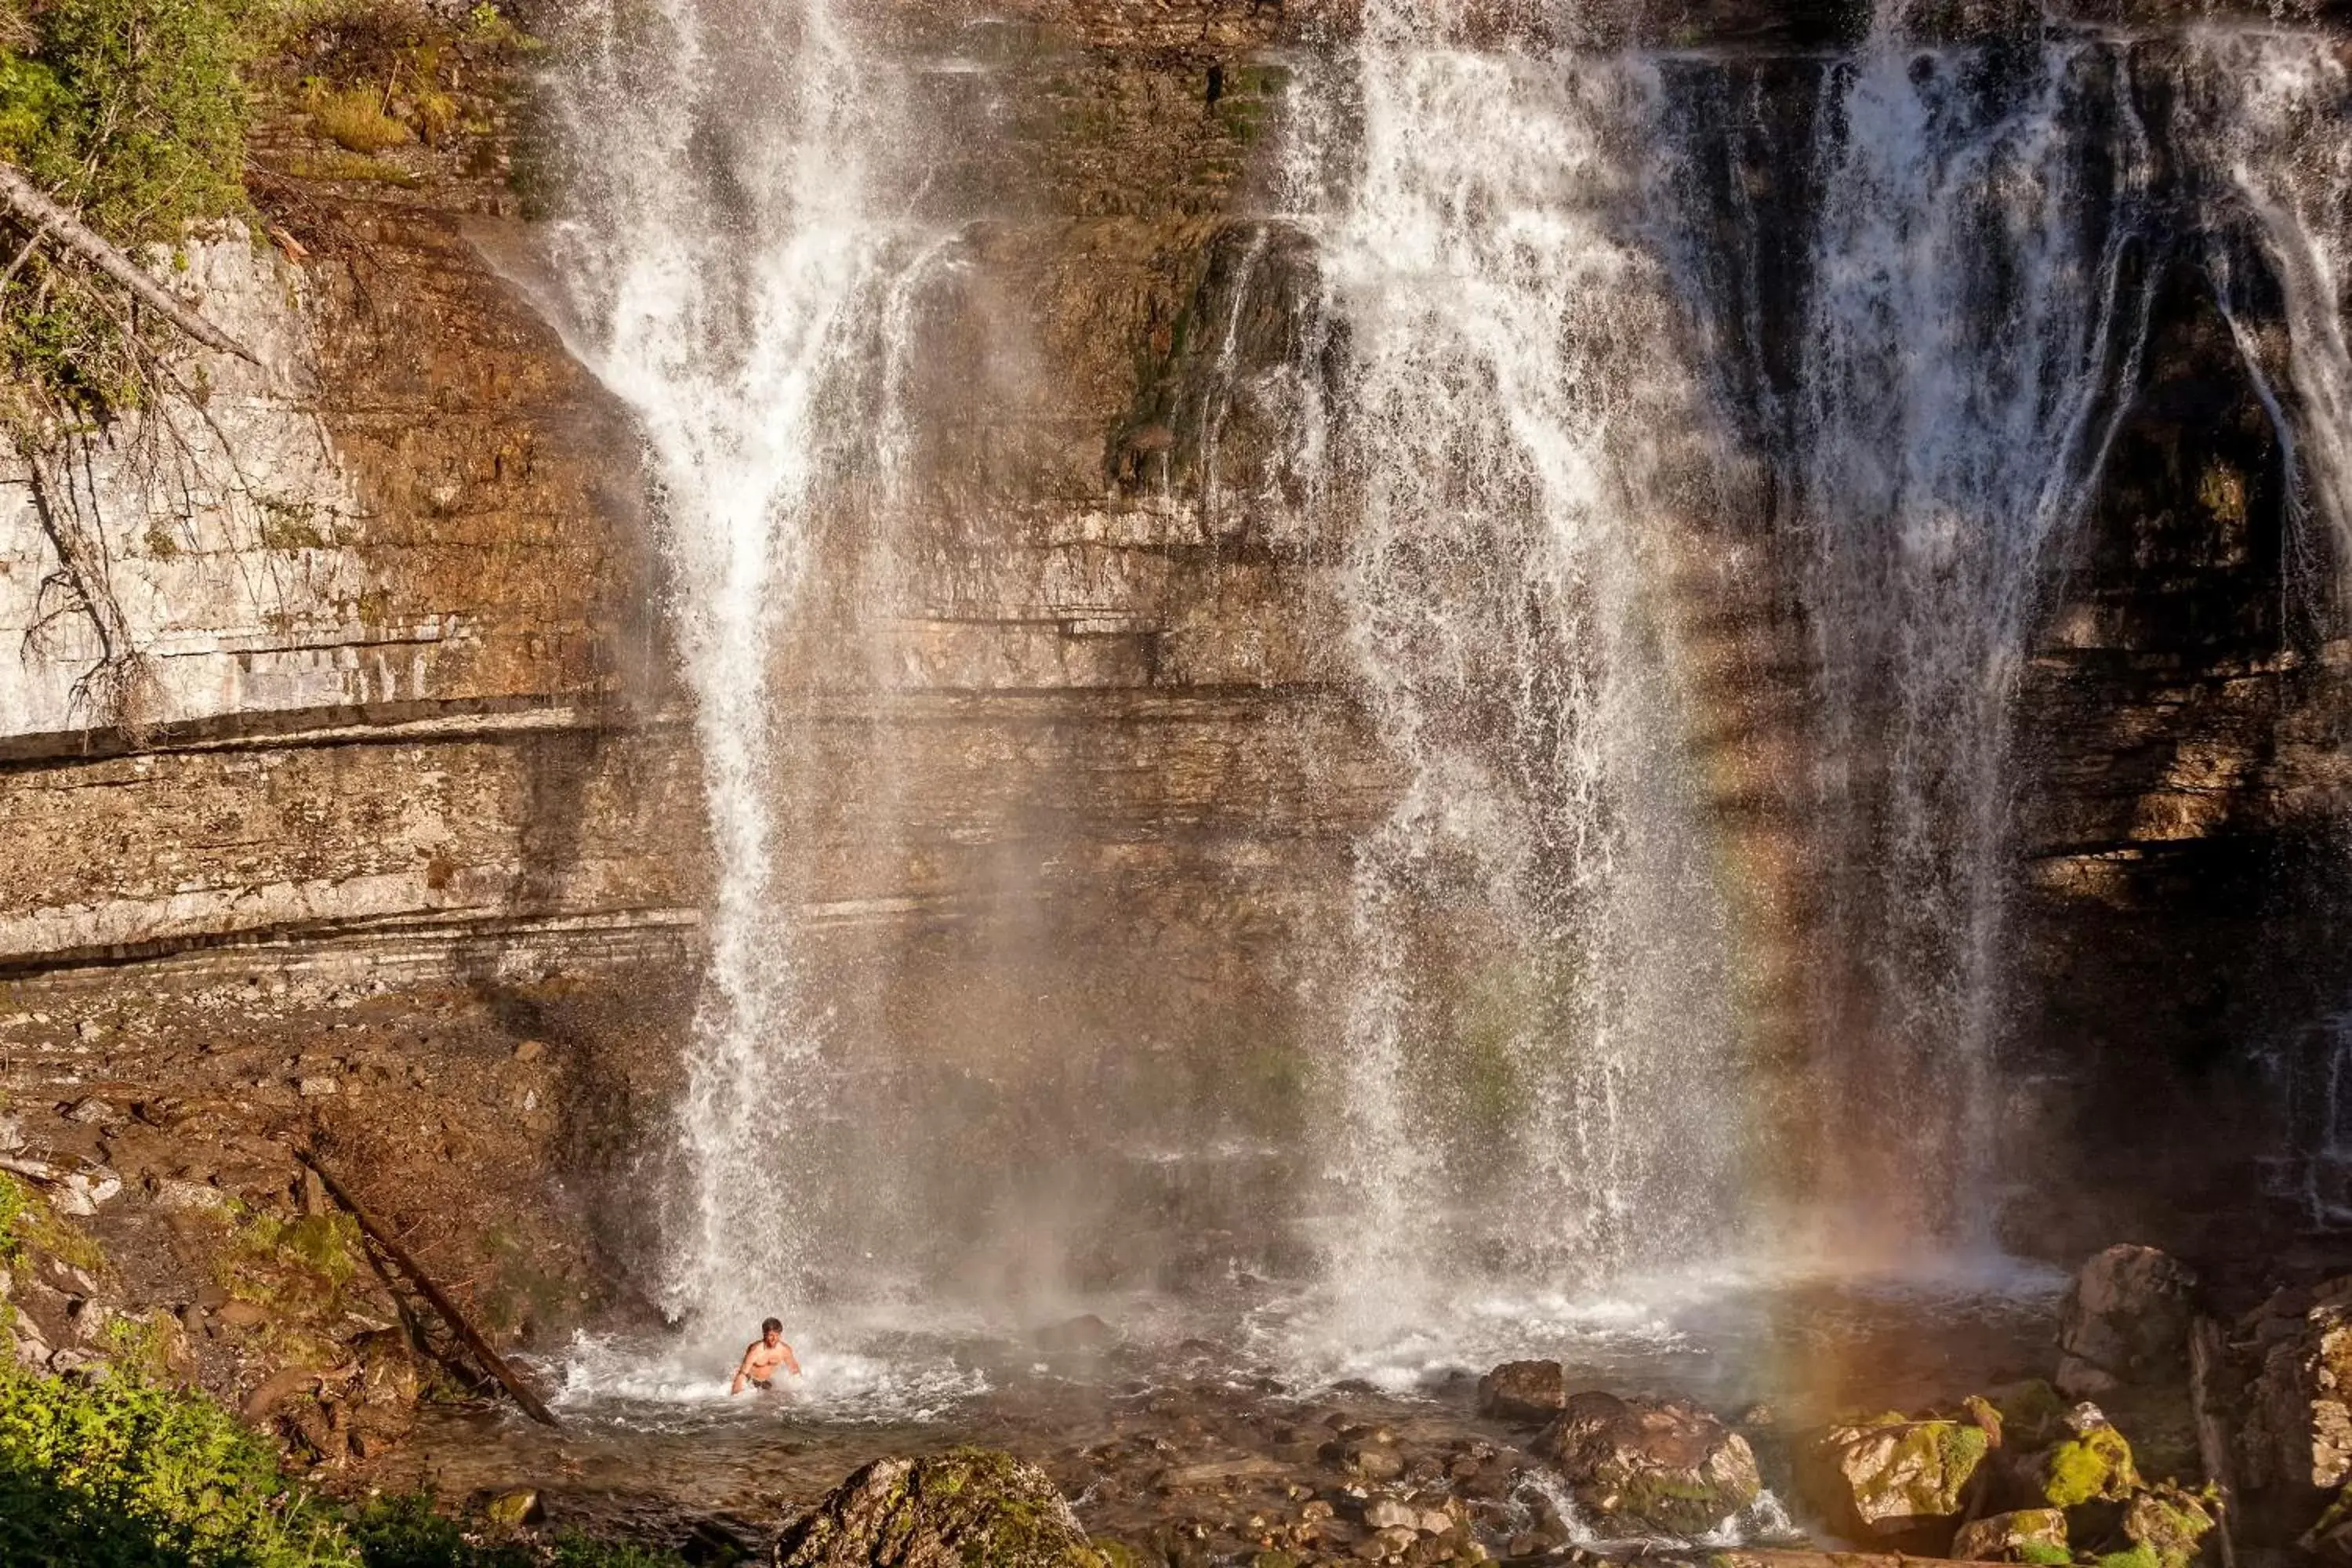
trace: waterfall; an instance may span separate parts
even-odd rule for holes
[[[837,405],[858,366],[875,360],[871,335],[908,311],[889,279],[907,249],[877,214],[876,191],[898,130],[886,74],[867,69],[825,0],[764,5],[754,0],[595,0],[577,14],[549,96],[562,135],[563,214],[547,237],[571,348],[635,415],[643,434],[669,565],[673,637],[694,709],[715,875],[705,997],[694,1021],[680,1124],[686,1184],[667,1219],[676,1251],[665,1281],[668,1310],[696,1321],[749,1321],[799,1294],[815,1215],[794,1126],[821,1091],[823,1009],[803,984],[777,818],[781,751],[772,686],[780,637],[808,586],[815,518],[838,432],[857,426]],[[883,441],[903,442],[886,419]]]
[[[2289,582],[2309,619],[2294,640],[2308,653],[2307,628],[2338,637],[2352,616],[2352,364],[2345,322],[2352,233],[2352,143],[2343,132],[2352,108],[2352,80],[2335,38],[2323,31],[2207,27],[2190,30],[2182,46],[2180,138],[2187,149],[2217,300],[2278,443],[2284,466]],[[2352,1226],[2352,1020],[2340,966],[2296,954],[2297,966],[2336,990],[2314,999],[2321,1016],[2256,1053],[2270,1080],[2280,1131],[2266,1173],[2273,1195],[2289,1198],[2315,1227]],[[2352,825],[2340,818],[2300,895],[2315,920],[2320,952],[2342,952],[2352,902]],[[2346,697],[2341,665],[2324,655],[2305,660],[2296,678],[2317,687],[2326,704],[2341,710]]]
[[[1830,1065],[1824,1146],[1888,1149],[1889,1166],[1832,1172],[1901,1237],[1968,1245],[1989,1240],[1998,1050],[2002,1040],[2011,842],[2011,702],[2043,598],[2099,465],[2145,332],[2147,298],[2136,274],[2147,155],[2122,51],[2092,44],[2014,42],[1929,50],[1884,30],[1826,79],[1821,212],[1787,464],[1805,544],[1801,583],[1820,676],[1819,816],[1832,866],[1825,988],[1816,1022]]]
[[[2188,36],[2182,83],[2190,100],[2185,138],[2199,158],[2202,204],[2216,220],[2235,209],[2249,218],[2286,338],[2284,386],[2250,326],[2244,291],[2250,284],[2226,247],[2217,243],[2214,258],[2221,300],[2285,449],[2298,511],[2316,508],[2323,525],[2336,531],[2338,570],[2352,560],[2352,358],[2346,333],[2347,237],[2352,237],[2352,146],[2340,131],[2352,102],[2352,77],[2328,37],[2315,33],[2202,28]]]
[[[1405,763],[1406,785],[1391,814],[1357,847],[1343,1009],[1332,1064],[1339,1103],[1331,1168],[1345,1202],[1328,1257],[1332,1288],[1356,1334],[1391,1331],[1427,1311],[1439,1283],[1589,1281],[1634,1262],[1663,1265],[1732,1224],[1727,1181],[1737,1123],[1722,913],[1681,752],[1681,706],[1660,590],[1691,398],[1656,267],[1629,236],[1627,145],[1640,103],[1622,62],[1467,47],[1441,7],[1382,0],[1368,6],[1356,64],[1360,158],[1321,227],[1328,303],[1345,349],[1324,492],[1341,537],[1338,579],[1357,685],[1379,739]]]

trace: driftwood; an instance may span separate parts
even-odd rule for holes
[[[47,235],[121,286],[126,291],[197,342],[258,366],[261,363],[253,353],[160,286],[125,253],[87,227],[68,211],[49,198],[16,169],[0,163],[0,206],[29,227],[36,240]]]
[[[504,1360],[494,1350],[463,1313],[389,1231],[313,1157],[303,1153],[302,1163],[318,1176],[331,1196],[351,1214],[362,1229],[407,1276],[469,1351],[532,1419],[554,1428],[562,1424]]]
[[[2236,1499],[2229,1430],[2222,1414],[2213,1405],[2213,1376],[2222,1356],[2221,1328],[2213,1320],[2200,1315],[2192,1321],[2189,1338],[2190,1396],[2201,1466],[2207,1481],[2218,1489],[2221,1499],[2215,1525],[2222,1568],[2237,1568],[2230,1518]]]

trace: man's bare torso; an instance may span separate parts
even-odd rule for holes
[[[755,1342],[747,1348],[742,1364],[742,1371],[750,1380],[763,1384],[771,1381],[780,1368],[783,1367],[790,1354],[789,1347],[781,1344],[771,1346],[762,1342]]]

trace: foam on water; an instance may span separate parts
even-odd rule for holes
[[[784,1412],[797,1418],[855,1422],[928,1423],[949,1419],[960,1407],[991,1392],[988,1376],[937,1347],[919,1352],[901,1345],[887,1354],[818,1342],[795,1344],[803,1375],[783,1378],[781,1394],[727,1392],[743,1346],[676,1338],[650,1344],[642,1337],[581,1333],[550,1367],[562,1380],[550,1405],[562,1413],[652,1427],[670,1424],[682,1416],[755,1418]]]

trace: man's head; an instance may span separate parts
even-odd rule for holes
[[[781,1339],[782,1325],[780,1320],[772,1317],[763,1321],[761,1327],[761,1334],[763,1342],[772,1347],[777,1344]]]

